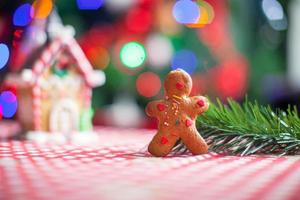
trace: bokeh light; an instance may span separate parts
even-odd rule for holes
[[[5,83],[1,85],[3,86],[1,87],[2,91],[7,91],[12,92],[16,97],[17,91],[17,84],[10,83],[8,84]]]
[[[105,1],[105,6],[110,10],[116,12],[125,11],[130,8],[136,5],[138,1],[136,0],[109,0]]]
[[[25,50],[30,51],[30,48],[33,48],[37,46],[45,44],[45,43],[47,40],[47,34],[42,30],[36,26],[32,25],[31,26],[27,28],[26,33],[26,37],[29,38],[30,38],[30,44],[28,41],[28,46],[25,46],[24,49],[27,49]]]
[[[10,53],[8,48],[7,45],[6,45],[2,43],[0,43],[0,70],[6,65],[9,59],[9,57]]]
[[[197,2],[199,6],[200,12],[201,13],[199,18],[197,22],[191,24],[187,24],[188,27],[191,28],[199,28],[203,27],[208,24],[212,23],[213,20],[215,15],[213,7],[208,3],[204,1],[200,0],[197,1]]]
[[[266,16],[269,20],[280,20],[284,18],[284,14],[283,9],[280,3],[276,0],[263,0],[262,3],[262,7],[264,12]]]
[[[91,48],[86,51],[87,56],[91,62],[94,67],[94,68],[99,69],[105,69],[108,65],[110,61],[110,57],[109,53],[105,48],[101,47],[97,47],[95,48]]]
[[[98,9],[103,5],[104,1],[105,0],[77,0],[77,5],[79,9],[84,10],[96,10]]]
[[[8,118],[9,118],[13,117],[17,110],[18,102],[17,104],[17,99],[14,93],[10,91],[5,91],[1,93],[0,98],[0,103],[2,107],[2,113],[3,117]]]
[[[130,96],[122,94],[121,94],[117,96],[116,97],[112,105],[108,107],[108,108],[105,113],[105,118],[106,124],[107,124],[111,126],[132,127],[136,127],[140,126],[141,120],[143,116],[143,113],[138,105],[135,100]],[[129,112],[130,113],[130,117],[128,117]]]
[[[195,23],[198,19],[200,16],[200,10],[198,6],[194,1],[188,0],[179,0],[174,4],[173,11],[173,15],[175,19],[178,23],[185,24]]]
[[[160,90],[161,86],[161,82],[159,76],[154,73],[150,72],[145,72],[140,75],[139,76],[136,81],[136,88],[139,94],[145,97],[152,97],[156,95],[157,95]]]
[[[126,20],[126,24],[129,30],[135,33],[141,33],[139,34],[145,33],[150,30],[152,22],[152,17],[150,11],[146,9],[142,9],[141,8],[137,9],[133,9],[129,11]]]
[[[286,30],[288,26],[287,17],[285,16],[283,8],[279,1],[275,0],[263,0],[262,3],[262,9],[264,13],[268,20],[269,24],[274,30],[279,31]]]
[[[175,54],[172,59],[171,68],[174,70],[179,68],[184,70],[190,74],[193,74],[197,67],[199,62],[194,52],[189,50],[184,49],[175,53]]]
[[[121,62],[126,66],[130,68],[135,68],[141,66],[144,62],[146,58],[146,52],[144,46],[137,42],[129,42],[122,47],[120,54]]]
[[[174,2],[172,1],[158,1],[157,4],[157,8],[155,14],[156,21],[155,24],[157,27],[158,31],[159,31],[166,35],[171,36],[179,34],[179,33],[182,29],[182,25],[181,27],[180,24],[178,24],[173,16],[172,12],[174,4]]]
[[[159,34],[153,34],[148,37],[148,38],[146,42],[146,46],[149,64],[154,68],[160,69],[166,66],[170,63],[173,53],[174,50],[171,42],[169,38]]]
[[[34,18],[39,19],[44,19],[48,17],[52,10],[53,6],[53,4],[52,0],[36,0],[32,5],[33,8],[31,12],[31,16]]]
[[[220,98],[223,99],[230,97],[237,99],[242,98],[245,93],[247,85],[247,78],[248,74],[247,65],[247,61],[242,58],[238,58],[236,59],[228,60],[211,72],[213,74],[211,74],[214,86],[216,89]]]
[[[24,4],[23,4],[16,9],[13,16],[13,24],[16,26],[27,26],[32,20],[31,14],[32,6],[28,3]]]
[[[193,74],[192,77],[193,82],[191,94],[192,96],[197,95],[201,95],[205,94],[207,90],[207,86],[206,79],[204,74],[196,73],[197,74]]]

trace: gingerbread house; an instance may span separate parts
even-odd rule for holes
[[[94,70],[79,45],[74,38],[74,28],[62,26],[56,28],[57,31],[39,51],[35,53],[36,57],[32,62],[28,62],[21,72],[17,74],[9,74],[6,80],[7,84],[14,84],[17,89],[18,104],[17,119],[23,127],[25,131],[31,131],[50,133],[69,133],[87,131],[92,128],[92,111],[91,106],[92,88],[103,85],[105,81],[105,76],[103,72]]]

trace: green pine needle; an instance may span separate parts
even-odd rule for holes
[[[233,155],[267,154],[286,155],[300,155],[300,121],[296,107],[289,107],[286,112],[279,110],[273,111],[269,106],[265,107],[258,104],[257,102],[253,103],[247,101],[241,105],[232,99],[228,100],[228,105],[225,105],[218,100],[216,104],[211,104],[208,111],[197,119],[197,125],[200,133],[206,140],[209,145],[211,151]],[[173,150],[178,151],[186,148],[184,146],[181,142]]]

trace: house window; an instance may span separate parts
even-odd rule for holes
[[[67,63],[66,65],[59,65],[58,62],[55,62],[51,69],[52,69],[52,73],[60,77],[66,77],[64,76],[68,75],[68,67]]]

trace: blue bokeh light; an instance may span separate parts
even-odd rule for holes
[[[17,110],[18,105],[16,96],[15,95],[15,94],[9,91],[4,91],[6,92],[2,92],[0,96],[0,104],[2,108],[2,116],[6,118],[10,118],[14,116]]]
[[[77,5],[79,9],[84,10],[96,10],[98,9],[103,5],[104,1],[105,0],[77,0]]]
[[[197,22],[200,16],[200,10],[198,4],[190,0],[180,0],[176,2],[173,7],[173,15],[175,19],[178,23],[185,24],[189,24]]]
[[[173,55],[171,66],[172,70],[178,69],[179,68],[185,70],[187,73],[192,74],[193,74],[197,67],[199,62],[194,52],[184,49],[185,50],[181,50],[175,53],[174,57]]]
[[[13,16],[13,24],[16,26],[27,26],[32,20],[31,14],[32,10],[32,6],[28,3],[24,4],[23,4],[16,9]]]
[[[0,43],[0,70],[6,65],[9,59],[9,50],[7,46],[8,45],[6,45],[2,43]]]

